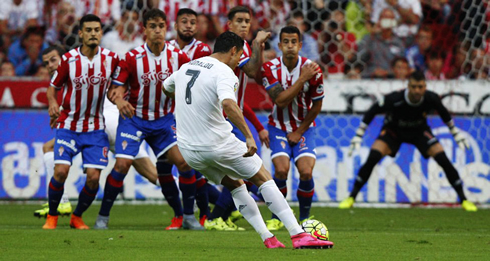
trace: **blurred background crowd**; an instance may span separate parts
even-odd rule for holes
[[[490,32],[488,28],[490,20],[490,0],[292,0],[286,1],[270,0],[35,0],[2,0],[0,11],[0,77],[30,76],[49,81],[49,74],[42,64],[42,51],[51,44],[60,44],[68,50],[78,46],[78,19],[89,12],[98,15],[103,23],[104,34],[101,45],[121,55],[144,42],[142,15],[148,9],[156,7],[166,11],[168,22],[167,40],[173,39],[175,35],[173,28],[178,8],[188,7],[199,13],[196,38],[213,46],[214,39],[226,29],[227,11],[237,5],[249,6],[252,12],[251,31],[247,40],[251,42],[258,30],[272,31],[272,36],[265,47],[264,62],[282,54],[277,46],[279,29],[287,25],[296,25],[303,34],[303,46],[300,55],[315,61],[322,66],[326,77],[336,79],[405,79],[412,70],[422,69],[430,80],[462,79],[489,79],[490,61]]]

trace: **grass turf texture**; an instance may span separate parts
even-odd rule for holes
[[[335,244],[334,249],[320,250],[293,250],[287,231],[283,229],[275,233],[278,239],[286,245],[286,249],[266,249],[262,243],[259,236],[245,220],[241,220],[236,223],[246,228],[246,232],[186,231],[165,231],[164,227],[169,224],[172,212],[168,205],[115,205],[111,214],[110,229],[103,231],[94,230],[82,231],[69,229],[69,217],[59,217],[57,230],[44,232],[41,228],[45,220],[33,217],[33,211],[39,208],[39,205],[2,204],[0,208],[0,260],[148,260],[152,259],[165,260],[335,260],[488,260],[490,256],[490,209],[482,209],[475,213],[467,213],[461,209],[376,209],[360,208],[349,210],[341,210],[334,208],[313,207],[312,214],[327,225],[331,239]],[[84,215],[84,221],[92,228],[100,205],[94,205]],[[270,213],[266,207],[261,206],[262,215],[269,219]]]

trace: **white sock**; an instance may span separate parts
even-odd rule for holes
[[[282,194],[273,180],[269,180],[261,185],[259,188],[260,193],[261,193],[267,205],[271,212],[278,216],[281,221],[282,221],[289,232],[291,236],[305,232],[298,223],[290,207]]]
[[[273,234],[268,230],[264,221],[261,215],[257,205],[253,198],[249,195],[247,190],[245,184],[231,191],[232,196],[236,207],[247,221],[253,226],[256,231],[261,237],[264,242],[268,238],[273,237]]]
[[[47,185],[46,189],[46,193],[48,193],[49,189],[49,184],[54,174],[54,153],[55,152],[51,151],[46,153],[43,156],[43,160],[46,171],[46,185]],[[60,203],[64,203],[69,202],[68,195],[67,197],[66,192],[65,191],[61,199]]]

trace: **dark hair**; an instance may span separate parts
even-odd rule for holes
[[[179,10],[177,14],[177,18],[182,15],[187,14],[193,15],[197,17],[197,13],[193,10],[189,8],[183,8],[179,9]]]
[[[80,19],[79,25],[81,29],[82,28],[83,28],[84,23],[89,22],[98,22],[102,28],[102,24],[101,21],[99,17],[93,14],[88,14],[84,16]]]
[[[45,30],[45,28],[40,26],[30,26],[28,27],[27,27],[24,34],[23,35],[23,39],[25,39],[29,37],[31,35],[38,35],[44,38]]]
[[[424,72],[420,70],[418,70],[414,71],[414,72],[410,74],[409,79],[410,80],[420,81],[424,80],[424,81],[426,80]]]
[[[166,14],[161,10],[156,8],[152,8],[143,15],[143,26],[146,27],[148,21],[152,19],[158,18],[162,18],[165,22],[166,20]]]
[[[234,16],[238,13],[246,13],[251,14],[250,9],[248,7],[244,6],[236,6],[231,9],[230,10],[228,14],[228,20],[233,20]]]
[[[214,52],[212,53],[226,53],[234,47],[236,47],[238,52],[239,51],[243,49],[244,41],[241,37],[234,33],[230,31],[227,31],[218,36],[215,43],[214,48]]]
[[[432,59],[430,60],[435,59],[440,59],[444,60],[446,57],[446,56],[445,52],[432,50],[429,50],[429,54],[427,56],[427,60]]]
[[[391,67],[395,67],[396,63],[400,61],[406,63],[408,66],[409,62],[406,58],[401,56],[398,56],[394,58],[391,63]]]
[[[60,57],[63,56],[66,51],[65,50],[61,45],[55,44],[56,45],[51,45],[47,48],[44,51],[43,49],[42,55],[45,55],[53,51],[57,51],[57,52]]]
[[[289,34],[297,34],[300,42],[302,41],[301,34],[298,28],[294,26],[285,26],[287,27],[283,27],[280,32],[280,40],[282,40],[282,36],[284,33]]]

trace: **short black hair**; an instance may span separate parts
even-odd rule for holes
[[[197,17],[197,13],[193,10],[189,8],[183,8],[179,9],[179,10],[177,14],[177,18],[182,15],[187,14],[193,15]]]
[[[299,30],[296,26],[285,26],[287,27],[283,27],[280,32],[280,40],[282,40],[282,36],[284,33],[289,34],[297,34],[300,42],[302,41],[301,34]]]
[[[234,47],[236,47],[238,52],[239,51],[243,49],[244,41],[241,37],[234,33],[230,31],[227,31],[218,36],[215,43],[214,48],[214,52],[212,53],[226,53]]]
[[[40,26],[30,26],[28,27],[27,27],[23,35],[23,39],[27,38],[31,35],[38,35],[44,38],[45,32],[45,28]]]
[[[400,61],[406,63],[408,65],[409,65],[409,61],[404,57],[402,56],[398,56],[394,58],[391,63],[391,67],[395,67],[396,63]]]
[[[98,22],[102,28],[102,26],[101,19],[97,16],[93,14],[88,14],[84,16],[80,19],[79,25],[81,29],[82,28],[83,28],[84,23],[89,22]]]
[[[410,74],[409,79],[410,80],[420,81],[424,80],[424,81],[426,80],[424,72],[420,70],[418,70],[414,71],[414,72]]]
[[[158,18],[162,18],[165,22],[167,19],[166,14],[161,10],[156,8],[152,8],[143,15],[143,25],[146,29],[147,22],[152,19]]]
[[[230,10],[228,14],[228,20],[233,20],[234,16],[238,13],[247,13],[251,15],[251,12],[249,8],[245,6],[236,6],[231,9]]]
[[[42,55],[45,55],[53,51],[57,51],[57,52],[60,57],[64,55],[66,51],[65,50],[61,45],[55,44],[54,45],[50,45],[49,47],[44,50],[43,49]]]

